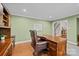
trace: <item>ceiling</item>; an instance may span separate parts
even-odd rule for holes
[[[10,12],[10,14],[15,15],[27,17],[35,18],[43,20],[53,21],[54,20],[59,19],[70,16],[74,15],[79,14],[79,4],[77,3],[4,3],[4,4],[8,9]]]

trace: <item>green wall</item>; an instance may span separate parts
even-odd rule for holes
[[[52,26],[51,24],[53,23],[47,21],[43,21],[31,18],[22,17],[18,16],[11,16],[11,28],[12,26],[11,30],[11,34],[16,36],[15,40],[16,38],[16,41],[24,41],[32,39],[30,37],[30,35],[29,30],[33,29],[34,24],[42,24],[43,26],[42,28],[43,30],[37,33],[40,35],[43,35],[50,34],[51,36],[52,32],[52,28],[51,30]]]
[[[59,20],[61,21],[62,20],[68,20],[68,25],[67,36],[67,40],[71,42],[76,43],[77,41],[77,16],[73,16],[71,17],[64,18]],[[52,23],[52,27],[53,27],[53,21]],[[52,30],[53,30],[54,29],[52,29]]]
[[[12,31],[11,29],[11,34],[16,36],[16,41],[21,41],[30,40],[31,39],[30,36],[29,30],[33,29],[34,24],[42,24],[43,26],[43,28],[42,26],[43,30],[37,33],[40,35],[44,35],[49,34],[51,35],[53,32],[53,22],[46,21],[42,21],[38,19],[29,18],[25,17],[15,16],[11,16],[11,25],[12,29],[11,27]],[[61,19],[59,20],[68,20],[68,27],[67,36],[67,40],[72,42],[75,43],[77,42],[77,16],[72,16],[74,17],[69,17]]]
[[[73,43],[77,43],[77,18],[75,17],[66,18],[68,19],[68,27],[67,38],[68,36],[67,40],[73,42]]]

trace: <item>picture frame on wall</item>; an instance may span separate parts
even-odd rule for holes
[[[33,29],[37,31],[42,31],[42,24],[34,24],[34,25]]]

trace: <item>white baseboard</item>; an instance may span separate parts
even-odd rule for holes
[[[32,41],[30,40],[25,40],[27,41],[23,41],[15,42],[15,44],[27,43]],[[77,43],[69,41],[66,41],[69,43],[75,45],[77,45]]]
[[[75,45],[77,45],[77,43],[69,41],[66,41],[69,43]]]
[[[19,44],[24,43],[31,42],[31,40],[25,40],[27,41],[23,41],[15,42],[15,44]]]

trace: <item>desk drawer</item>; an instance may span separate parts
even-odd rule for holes
[[[57,55],[57,51],[52,49],[53,48],[49,48],[49,49],[48,55],[51,56],[56,56]]]
[[[51,47],[49,47],[48,50],[57,51],[57,48]]]
[[[51,48],[57,49],[57,44],[53,42],[48,41],[50,42],[48,42],[48,47]]]

